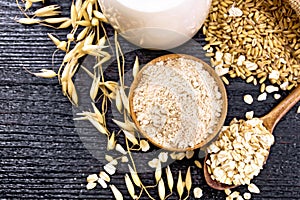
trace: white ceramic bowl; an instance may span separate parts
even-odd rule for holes
[[[184,43],[190,39],[196,34],[203,24],[208,14],[211,3],[211,0],[98,0],[99,3],[104,14],[107,18],[112,26],[126,39],[137,46],[150,49],[170,49],[178,46]]]

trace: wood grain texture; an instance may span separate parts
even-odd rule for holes
[[[89,127],[83,124],[76,128],[73,119],[73,108],[66,98],[62,94],[57,80],[36,78],[24,71],[23,66],[33,71],[43,68],[57,68],[59,61],[63,58],[63,54],[57,52],[53,66],[51,56],[55,49],[51,41],[47,38],[46,33],[54,33],[63,39],[68,31],[61,31],[39,26],[24,26],[15,22],[13,18],[22,16],[13,0],[0,1],[0,199],[113,199],[111,191],[98,188],[89,192],[85,188],[85,179],[87,175],[99,172],[102,168],[102,162],[92,156],[81,140],[86,138],[96,149],[98,144],[91,141],[97,135],[89,135],[80,139],[78,131]],[[253,199],[265,200],[270,199],[285,200],[300,199],[300,168],[299,164],[300,128],[300,115],[296,113],[296,106],[279,122],[274,132],[276,143],[272,148],[266,167],[254,181],[260,188],[261,194],[253,195]],[[242,100],[244,94],[251,94],[256,98],[258,94],[258,86],[252,86],[236,78],[227,88],[229,108],[226,123],[235,117],[243,118],[246,111],[254,110],[256,116],[262,116],[270,111],[280,100],[274,100],[269,94],[268,100],[264,102],[255,101],[253,105],[246,105]],[[203,199],[225,199],[224,192],[211,189],[206,185],[201,171],[192,166],[193,180],[195,186],[200,186],[204,191]],[[139,56],[143,65],[157,56],[167,52],[155,52],[148,50],[138,50],[127,54],[128,68],[133,63],[135,55]],[[124,173],[118,172],[113,178],[112,182],[125,194],[125,199],[130,199],[123,181]],[[185,160],[170,165],[176,178],[179,170],[185,171],[189,161]],[[141,174],[142,179],[147,183],[154,184],[154,176],[152,172]],[[117,80],[116,68],[111,67],[105,72],[108,79]],[[69,2],[49,1],[53,3],[58,2],[63,7],[64,15],[68,15]],[[201,44],[188,50],[181,50],[190,53],[201,52]],[[195,41],[202,42],[204,36],[200,33],[195,36]],[[158,198],[157,191],[151,190],[151,194]],[[178,195],[174,194],[170,199],[178,199]],[[245,191],[245,187],[240,187],[239,190]],[[109,34],[112,35],[112,29],[110,28]],[[110,123],[110,128],[116,128]],[[149,199],[144,195],[142,199]],[[104,147],[99,144],[99,149]],[[288,95],[284,91],[283,96]]]

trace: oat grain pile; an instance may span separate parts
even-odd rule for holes
[[[164,147],[171,148],[185,148],[192,147],[206,139],[208,135],[214,132],[214,129],[219,120],[222,105],[221,94],[215,81],[211,75],[203,68],[201,63],[184,58],[176,58],[158,62],[155,65],[149,66],[142,71],[140,82],[134,91],[133,100],[133,110],[136,114],[137,119],[143,131],[147,134],[155,141]]]
[[[288,3],[281,0],[234,0],[213,0],[209,16],[204,25],[203,31],[208,42],[204,49],[208,51],[207,55],[212,57],[212,62],[220,76],[228,75],[232,78],[240,77],[248,83],[261,84],[261,92],[265,91],[266,85],[271,84],[284,90],[290,90],[296,86],[300,81],[300,67],[299,63],[300,55],[300,26],[299,19],[296,13]],[[224,78],[223,78],[227,84],[228,80]],[[215,54],[212,49],[216,50]]]

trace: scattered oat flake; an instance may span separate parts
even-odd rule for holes
[[[229,11],[229,16],[232,17],[239,17],[243,15],[242,9],[241,11],[239,8],[233,6],[229,9],[228,13]]]
[[[111,175],[115,174],[116,170],[116,167],[109,163],[104,166],[104,170],[109,174]]]
[[[246,193],[243,194],[244,199],[246,200],[250,200],[251,198],[251,193],[246,192]]]
[[[109,162],[110,162],[115,159],[113,157],[109,155],[105,155],[105,159]]]
[[[229,197],[233,198],[237,198],[240,194],[240,192],[236,191],[235,191],[229,195],[231,196]]]
[[[118,161],[115,159],[111,161],[110,160],[110,164],[114,165],[114,166],[118,165]]]
[[[237,64],[238,66],[242,66],[245,60],[246,59],[244,55],[240,55],[237,61]]]
[[[247,111],[245,115],[246,119],[252,119],[254,115],[254,111],[249,111],[248,113]]]
[[[224,68],[220,65],[219,65],[215,67],[215,70],[218,75],[218,76],[222,76],[228,74],[229,70],[229,68]]]
[[[129,161],[127,156],[122,156],[121,161],[123,163],[125,163]]]
[[[93,182],[89,182],[86,186],[87,190],[90,190],[94,189],[97,185],[97,183]]]
[[[87,178],[87,182],[90,183],[96,182],[98,179],[98,178],[97,174],[91,174],[93,175],[89,175]]]
[[[269,79],[271,79],[278,80],[280,77],[280,72],[277,70],[272,70],[270,74],[269,75]]]
[[[215,54],[215,57],[216,61],[221,61],[223,57],[223,53],[219,51],[218,50]]]
[[[257,99],[259,101],[265,101],[267,98],[267,94],[265,91],[264,93],[260,94]]]
[[[158,156],[159,160],[164,163],[165,162],[167,162],[168,158],[168,153],[166,152],[161,152]]]
[[[248,185],[248,188],[249,192],[254,193],[260,193],[260,192],[259,188],[254,184],[252,183]]]
[[[149,150],[150,149],[150,145],[149,145],[148,141],[144,140],[141,140],[140,143],[140,147],[141,147],[143,152],[145,152]]]
[[[297,113],[300,114],[300,105],[297,110]]]
[[[248,94],[244,96],[244,102],[250,105],[251,104],[253,103],[253,97],[249,94]]]
[[[159,160],[160,159],[155,158],[154,159],[148,162],[148,165],[152,168],[156,168],[158,164]]]
[[[178,160],[181,160],[185,158],[185,153],[183,152],[179,153],[176,155],[176,159]]]
[[[285,90],[287,90],[288,85],[289,87],[289,82],[285,82],[280,85],[280,89]]]
[[[99,177],[98,182],[101,186],[103,189],[104,187],[104,189],[108,187],[106,182],[104,182],[106,181],[101,178],[100,179]]]
[[[275,86],[271,85],[267,86],[266,87],[266,91],[269,93],[278,92],[279,90],[279,88]]]
[[[186,157],[187,159],[191,159],[194,155],[194,151],[190,150],[192,151],[186,151]]]
[[[231,194],[231,190],[229,189],[225,189],[224,191],[227,196]]]
[[[281,98],[281,95],[276,93],[275,95],[274,93],[274,99],[276,99],[277,100]]]
[[[244,63],[247,69],[251,71],[253,71],[257,69],[258,67],[259,66],[255,63],[249,61],[245,61]]]
[[[238,200],[244,200],[244,198],[240,195],[235,199]]]
[[[105,180],[106,182],[110,182],[110,178],[108,174],[106,172],[102,171],[101,171],[99,175],[101,179]]]
[[[201,188],[197,187],[195,187],[193,191],[195,199],[196,198],[201,198],[203,196],[203,192]]]

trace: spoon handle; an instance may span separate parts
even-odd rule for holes
[[[281,118],[300,100],[300,85],[298,85],[291,93],[274,108],[266,115],[261,119],[264,121],[264,125],[272,132],[274,128]]]

